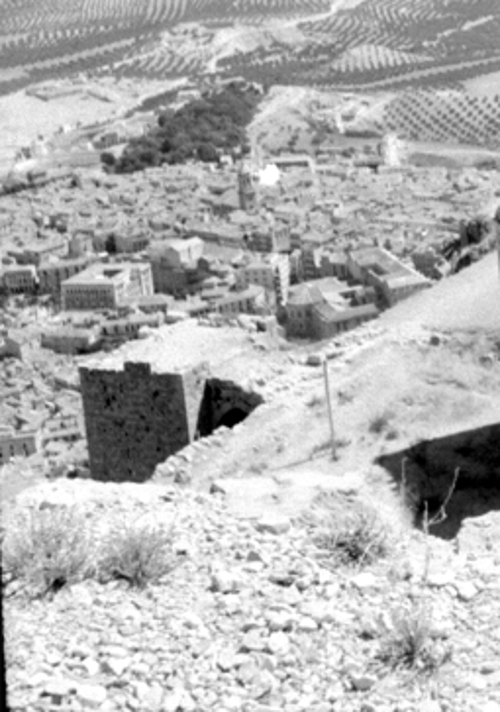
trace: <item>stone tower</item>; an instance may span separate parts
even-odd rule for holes
[[[240,209],[241,209],[247,212],[254,212],[257,207],[257,193],[250,167],[247,163],[243,162],[241,165],[238,175],[238,192]]]

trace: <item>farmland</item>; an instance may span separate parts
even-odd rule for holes
[[[460,0],[380,0],[373,2],[367,0],[351,8],[347,7],[315,21],[299,23],[298,27],[309,39],[307,46],[295,52],[282,52],[258,50],[244,60],[240,57],[228,58],[224,63],[225,67],[246,65],[246,71],[264,79],[268,76],[287,78],[289,83],[306,84],[336,89],[377,88],[381,83],[386,87],[431,83],[456,81],[471,74],[480,74],[488,64],[487,71],[494,71],[500,67],[500,50],[497,43],[500,32],[500,7],[495,0],[475,0],[465,3]]]
[[[385,87],[453,81],[467,76],[500,69],[500,7],[496,0],[373,0],[345,3],[320,0],[188,0],[91,0],[0,0],[0,89],[4,92],[33,81],[76,72],[114,72],[156,78],[196,74],[206,70],[207,59],[215,60],[209,69],[225,74],[243,74],[267,83],[300,84],[346,89],[376,87],[382,82]],[[230,51],[226,48],[218,62],[217,43],[219,31],[236,26],[262,28],[262,41],[249,48],[236,41]],[[280,37],[270,41],[264,30],[274,23],[296,28],[303,40],[287,42]],[[187,53],[184,40],[193,48]],[[198,29],[190,36],[189,27]],[[180,34],[179,27],[189,29]]]
[[[23,86],[31,82],[71,73],[101,70],[113,71],[114,67],[125,59],[129,73],[137,72],[143,74],[148,71],[149,64],[142,62],[143,48],[180,23],[204,23],[217,26],[238,22],[261,25],[270,17],[302,18],[327,9],[330,3],[323,0],[277,0],[269,11],[266,0],[239,1],[209,0],[143,0],[139,3],[133,0],[56,0],[0,0],[0,91],[4,93]],[[198,69],[197,63],[188,66],[177,58],[174,52],[167,52],[163,62],[157,63],[159,70],[170,76]]]
[[[328,92],[380,93],[393,95],[376,116],[364,116],[359,127],[400,132],[412,139],[471,141],[499,145],[500,87],[493,84],[488,95],[477,96],[468,87],[473,80],[500,72],[500,2],[494,0],[283,0],[85,0],[0,0],[0,95],[57,78],[107,78],[152,81],[240,76],[267,85],[305,86]]]

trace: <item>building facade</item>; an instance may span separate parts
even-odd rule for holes
[[[240,268],[236,273],[236,288],[239,290],[246,290],[251,285],[256,285],[264,288],[266,292],[274,294],[278,305],[286,301],[290,284],[290,265],[288,255],[284,254],[273,254],[267,256],[252,260]]]
[[[5,464],[14,457],[26,457],[38,451],[40,446],[40,435],[38,431],[27,430],[26,431],[0,430],[0,467]]]
[[[61,286],[62,282],[85,270],[90,262],[87,258],[83,257],[82,258],[70,260],[63,260],[55,262],[50,262],[43,265],[38,269],[39,287],[40,294],[51,294],[55,296],[59,296],[61,292]]]
[[[153,282],[155,292],[183,297],[188,293],[195,291],[194,285],[198,283],[198,264],[203,255],[204,247],[203,239],[194,237],[185,240],[177,239],[157,242],[150,246],[149,253],[151,262]]]
[[[69,354],[71,355],[89,353],[95,351],[99,348],[101,343],[100,331],[97,327],[79,328],[64,326],[57,328],[49,329],[41,335],[41,346],[57,353]]]
[[[0,283],[3,291],[7,294],[35,294],[38,289],[38,278],[37,271],[34,265],[10,265],[3,268],[0,274]]]
[[[55,257],[64,257],[68,251],[68,246],[65,238],[57,236],[55,236],[47,240],[41,240],[20,252],[14,252],[10,253],[16,260],[18,264],[39,266],[43,264],[48,260]]]
[[[136,231],[121,233],[123,232],[116,233],[114,237],[114,247],[117,254],[129,254],[141,252],[147,249],[150,242],[150,236],[148,232],[144,230],[138,230]]]
[[[134,297],[149,296],[153,295],[153,281],[150,263],[131,263],[95,264],[76,275],[64,281],[61,286],[62,305],[64,310],[91,310],[116,309]]]
[[[353,251],[348,254],[347,265],[351,278],[358,283],[376,288],[381,304],[389,307],[406,298],[430,286],[430,280],[411,268],[403,264],[389,252],[383,248],[376,247]]]
[[[276,223],[267,225],[254,229],[251,233],[248,240],[248,246],[252,251],[267,253],[278,252],[290,252],[291,248],[290,231],[290,227],[285,223]]]
[[[214,308],[217,313],[228,316],[236,316],[239,314],[255,314],[262,313],[266,305],[264,289],[255,285],[250,285],[246,290],[239,292],[232,292],[214,303]]]

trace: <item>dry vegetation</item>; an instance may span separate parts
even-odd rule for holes
[[[94,578],[99,581],[124,580],[131,586],[141,588],[170,572],[177,565],[177,558],[172,549],[172,533],[170,528],[136,522],[115,524],[104,537],[97,537],[91,532],[83,514],[74,506],[43,505],[39,508],[18,510],[8,523],[8,527],[2,541],[2,567],[4,583],[17,582],[18,587],[30,598],[49,596],[70,585],[87,578]]]
[[[360,498],[349,499],[335,492],[326,491],[318,495],[305,519],[312,532],[312,539],[318,550],[318,556],[323,564],[335,569],[339,564],[360,566],[367,565],[390,554],[395,548],[394,533],[390,522],[384,520],[379,510]]]
[[[54,592],[91,574],[92,566],[90,541],[87,536],[84,520],[74,508],[48,506],[44,509],[19,511],[8,524],[8,528],[2,543],[2,571],[8,581],[15,580],[21,581],[31,597],[43,596]]]

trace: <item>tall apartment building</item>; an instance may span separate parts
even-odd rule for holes
[[[287,298],[290,281],[290,265],[288,255],[284,254],[271,254],[260,256],[252,260],[238,270],[236,274],[236,288],[239,290],[246,290],[251,284],[263,287],[267,291],[275,294],[277,303],[281,304],[285,302]]]

